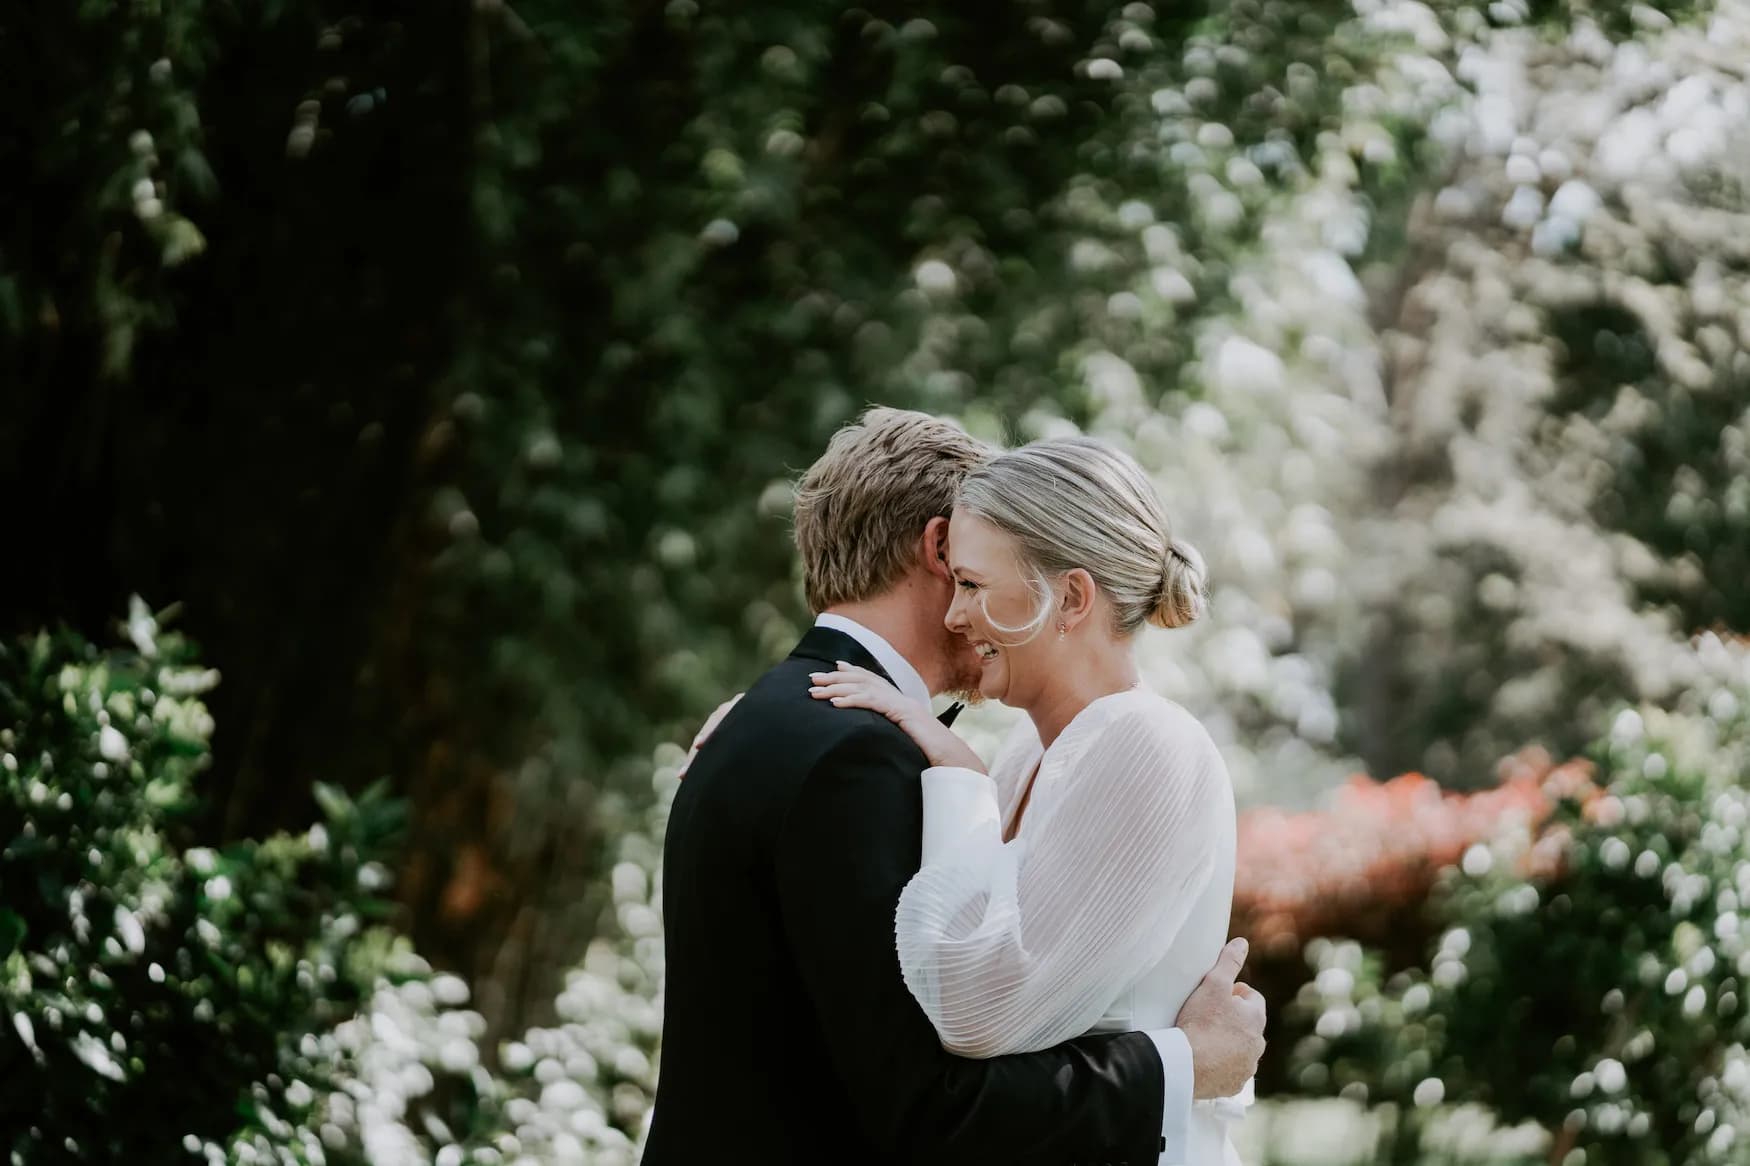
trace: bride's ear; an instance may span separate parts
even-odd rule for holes
[[[951,581],[952,577],[947,557],[949,518],[938,516],[930,519],[926,525],[922,538],[921,552],[923,567],[944,581]]]
[[[1098,587],[1089,572],[1082,568],[1073,568],[1061,577],[1061,594],[1059,600],[1059,620],[1070,626],[1077,626],[1093,612],[1098,593]]]

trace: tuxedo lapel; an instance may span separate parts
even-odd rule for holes
[[[893,679],[868,650],[850,635],[832,628],[813,626],[805,635],[790,655],[794,659],[804,659],[831,665],[843,661],[874,672],[892,683]]]

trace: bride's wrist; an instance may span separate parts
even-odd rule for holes
[[[928,751],[933,754],[933,763],[939,766],[965,769],[984,774],[986,770],[981,758],[964,742],[952,736],[951,731],[944,729],[944,733],[948,739],[944,740],[938,748]]]

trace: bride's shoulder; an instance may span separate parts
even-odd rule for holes
[[[1200,721],[1182,705],[1150,689],[1139,687],[1110,695],[1100,702],[1105,708],[1109,723],[1125,723],[1151,727],[1164,732],[1196,733],[1207,736]]]
[[[1200,720],[1182,705],[1149,689],[1137,689],[1107,697],[1104,722],[1097,731],[1103,736],[1111,734],[1114,729],[1123,728],[1121,739],[1132,741],[1139,752],[1183,758],[1188,755],[1219,767],[1221,760],[1219,748]]]

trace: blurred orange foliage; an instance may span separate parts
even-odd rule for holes
[[[1585,804],[1588,817],[1608,815],[1613,798],[1600,799],[1589,762],[1571,761],[1556,765],[1543,750],[1527,749],[1501,762],[1497,787],[1472,793],[1449,793],[1422,774],[1410,773],[1382,782],[1358,775],[1337,791],[1329,809],[1292,813],[1261,806],[1241,815],[1238,830],[1237,872],[1231,932],[1251,940],[1254,960],[1296,959],[1308,939],[1341,935],[1400,950],[1422,937],[1421,909],[1441,870],[1459,862],[1468,848],[1518,827],[1534,840],[1521,859],[1526,875],[1550,874],[1559,869],[1566,831],[1544,828],[1559,799],[1574,798]]]

